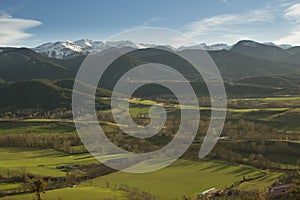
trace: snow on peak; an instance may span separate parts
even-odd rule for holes
[[[283,49],[289,49],[293,47],[292,45],[288,44],[282,44],[278,45],[275,45]]]
[[[188,49],[191,50],[191,49],[194,50],[206,50],[213,51],[224,50],[228,50],[232,47],[226,44],[218,44],[208,45],[205,43],[201,43],[196,45],[190,46],[186,46],[188,47],[183,46],[178,48],[177,50],[179,50],[179,51]]]
[[[83,39],[72,42],[73,41],[70,41],[47,43],[32,49],[36,52],[49,57],[61,59],[70,58],[80,55],[85,55],[89,53],[98,53],[106,49],[113,48],[111,47],[118,48],[130,47],[135,48],[147,48],[154,47],[157,45],[150,44],[134,43],[130,41],[108,41],[104,42],[100,41],[94,41],[86,39]]]
[[[180,51],[188,49],[197,50],[215,50],[230,49],[230,46],[223,44],[217,44],[209,46],[204,43],[199,44],[192,46],[175,48],[169,45],[158,45],[154,44],[136,43],[128,40],[116,41],[104,41],[106,42],[98,41],[94,41],[87,39],[82,39],[73,42],[71,41],[48,43],[44,44],[33,49],[35,51],[41,54],[45,55],[49,57],[61,59],[70,58],[80,55],[85,55],[89,53],[95,54],[107,49],[114,47],[115,48],[121,48],[128,47],[140,49],[149,48],[159,47],[163,47],[174,50]]]
[[[78,40],[73,43],[81,47],[82,48],[92,48],[93,46],[93,41],[92,40],[84,39],[80,39],[82,40]]]
[[[276,45],[275,43],[271,42],[266,42],[268,43],[264,43],[265,45],[278,47],[284,49],[288,49],[294,46],[291,45],[289,44],[282,44]]]
[[[71,58],[72,57],[76,54],[78,55],[78,53],[82,52],[82,48],[78,45],[74,44],[75,43],[68,41],[64,41],[66,42],[61,42],[47,43],[37,47],[32,50],[36,51],[36,52],[49,57],[61,59],[67,58]]]
[[[191,46],[182,46],[177,49],[178,50],[180,51],[189,49],[192,50],[206,50],[204,49],[208,46],[204,43],[200,43],[202,44],[199,44]]]
[[[67,42],[61,42],[61,45],[65,46],[64,47],[76,52],[81,52],[82,50],[81,46],[78,45],[70,41],[65,41]]]
[[[204,43],[197,44],[192,46],[184,46],[177,48],[175,48],[169,45],[146,44],[142,43],[135,43],[131,41],[126,40],[120,41],[104,41],[106,42],[99,41],[95,41],[87,39],[81,39],[74,42],[70,41],[46,43],[35,48],[33,50],[43,55],[54,58],[62,59],[71,58],[81,55],[94,54],[113,47],[116,48],[121,48],[128,47],[140,49],[147,48],[163,47],[177,51],[188,50],[206,50],[211,51],[224,50],[228,50],[232,48],[232,46],[225,44],[218,44],[208,45]],[[242,40],[233,46],[239,45],[254,48],[262,44],[249,40]],[[265,45],[272,46],[276,46],[285,49],[292,47],[291,45],[276,45],[272,43],[265,43]]]
[[[215,44],[207,46],[205,49],[206,50],[216,51],[221,50],[229,50],[232,46],[225,44],[221,43],[219,44]]]
[[[258,43],[250,40],[242,40],[244,41],[240,41],[239,44],[241,44],[241,45],[254,48],[257,47]]]

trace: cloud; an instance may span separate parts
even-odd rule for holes
[[[195,41],[188,37],[183,35],[181,36],[176,35],[175,37],[170,37],[171,42],[172,43],[168,44],[176,48],[183,46],[191,46],[195,45],[196,41]]]
[[[23,40],[33,36],[33,35],[25,31],[29,29],[38,26],[42,24],[42,22],[35,20],[16,18],[14,18],[6,14],[0,12],[1,16],[0,17],[0,46],[10,46],[17,45]]]
[[[235,30],[231,28],[241,25],[252,24],[264,22],[269,22],[273,20],[274,18],[272,13],[271,10],[257,9],[256,10],[252,10],[247,12],[248,13],[236,14],[226,14],[218,15],[211,17],[192,22],[186,25],[185,28],[187,30],[187,34],[191,35],[192,36],[196,36],[205,34],[209,34],[209,32],[214,31],[230,31]]]
[[[275,41],[273,42],[276,44],[285,44],[300,45],[300,28],[296,29],[295,27],[295,30],[290,31],[290,33],[286,36]]]
[[[288,19],[293,20],[297,20],[295,21],[299,22],[300,16],[300,3],[295,3],[297,4],[294,4],[288,7],[285,11],[285,12],[284,16]]]
[[[186,30],[186,34],[192,37],[197,37],[214,36],[228,40],[234,42],[241,38],[248,38],[252,35],[249,30],[249,27],[257,26],[266,23],[270,23],[274,21],[275,17],[272,9],[256,9],[254,10],[250,10],[244,13],[232,14],[225,14],[217,15],[199,20],[198,21],[194,21],[190,23],[185,25],[184,28]]]
[[[148,26],[159,21],[163,20],[163,18],[155,17],[153,18],[152,18],[144,22],[142,25],[144,27]]]
[[[290,23],[290,27],[287,34],[281,38],[273,42],[276,44],[285,44],[300,45],[300,3],[295,3],[297,4],[289,4],[285,5],[285,8],[283,16],[287,23]]]

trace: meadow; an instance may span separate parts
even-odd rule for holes
[[[47,191],[43,195],[44,199],[58,199],[60,198],[64,200],[95,199],[104,199],[109,198],[114,199],[127,199],[126,193],[115,189],[118,186],[126,185],[135,190],[146,191],[156,196],[160,199],[181,199],[184,195],[189,196],[194,196],[203,191],[213,187],[221,189],[224,189],[231,186],[234,182],[241,181],[243,177],[252,178],[261,176],[266,172],[265,178],[261,178],[243,184],[239,187],[248,187],[248,185],[255,185],[255,187],[264,188],[268,186],[278,177],[278,174],[263,171],[253,168],[245,166],[236,166],[214,161],[190,161],[180,159],[168,167],[158,171],[142,174],[133,174],[122,172],[117,172],[101,177],[82,182],[82,183],[74,188],[66,188]],[[32,194],[27,194],[1,198],[4,199],[31,199]],[[108,184],[110,188],[106,188]]]
[[[245,175],[245,177],[256,177],[262,175],[263,171],[258,170],[254,168],[243,166],[236,166],[214,161],[196,161],[182,160],[183,159],[177,161],[168,167],[157,171],[143,174],[134,174],[119,172],[114,173],[91,180],[82,183],[82,185],[89,186],[95,186],[104,187],[107,182],[111,185],[127,185],[131,187],[150,192],[150,193],[160,197],[160,199],[182,199],[183,195],[194,196],[204,191],[213,187],[223,189],[229,187],[237,181],[241,181]],[[255,185],[263,187],[269,184],[264,181],[264,180],[256,181]],[[276,177],[274,177],[268,181],[274,181]]]
[[[127,200],[127,196],[126,192],[121,191],[108,188],[102,188],[90,186],[83,186],[85,187],[78,186],[80,187],[70,188],[65,188],[47,191],[46,193],[42,194],[42,199],[45,200],[106,200],[110,199]],[[18,195],[5,197],[0,199],[5,200],[29,200],[33,199],[34,194],[21,194],[23,195]]]
[[[90,156],[88,153],[84,154],[72,155],[67,154],[51,149],[22,148],[8,147],[0,147],[0,173],[5,176],[8,172],[8,170],[19,170],[24,167],[27,173],[37,174],[44,176],[65,176],[67,173],[57,169],[56,168],[57,165],[74,164],[86,164],[94,162],[97,162],[94,157]]]
[[[213,187],[221,189],[228,188],[246,178],[255,178],[254,180],[248,181],[239,184],[234,188],[242,190],[264,190],[275,182],[281,174],[280,172],[272,172],[255,168],[250,166],[209,159],[203,160],[189,160],[182,158],[168,167],[154,172],[142,174],[132,174],[121,172],[116,172],[82,182],[73,188],[61,188],[53,190],[49,190],[43,195],[44,199],[61,199],[65,200],[94,199],[127,199],[128,195],[126,192],[114,189],[118,186],[125,185],[129,187],[148,192],[162,199],[182,199],[183,195],[190,196],[194,196],[203,191]],[[282,97],[240,99],[230,100],[227,112],[227,120],[233,123],[237,123],[240,119],[276,128],[280,131],[284,131],[298,134],[300,130],[300,126],[297,121],[300,115],[300,110],[289,105],[297,104],[300,99],[298,96],[294,97],[286,96]],[[60,169],[55,169],[59,165],[77,164],[82,165],[97,163],[99,162],[88,153],[69,154],[49,148],[48,149],[17,147],[0,147],[0,174],[5,177],[9,170],[18,170],[25,169],[27,173],[53,177],[66,176],[66,172]],[[20,133],[25,134],[53,134],[62,135],[68,133],[74,134],[76,131],[72,122],[67,119],[46,119],[39,118],[35,119],[9,120],[0,120],[0,134]],[[132,99],[130,111],[133,117],[137,117],[142,114],[147,116],[148,111],[150,106],[156,103],[154,100]],[[19,187],[21,183],[0,183],[0,190],[10,189]],[[32,194],[22,194],[1,198],[4,199],[32,199]],[[166,110],[171,114],[177,116],[180,111],[176,105],[166,105]],[[115,124],[109,122],[105,123],[101,121],[101,125],[111,132],[115,131]],[[210,113],[210,108],[203,106],[200,110],[203,118],[208,118]],[[241,105],[239,101],[244,102]],[[72,146],[73,149],[78,146]],[[108,113],[110,111],[102,111]]]
[[[132,188],[136,188],[142,191],[146,191],[163,199],[180,199],[184,195],[196,195],[203,191],[213,187],[223,189],[230,186],[236,182],[241,181],[244,177],[251,178],[263,175],[264,171],[242,165],[238,166],[214,161],[191,161],[182,159],[177,161],[170,166],[161,170],[149,173],[141,174],[133,174],[121,172],[116,172],[108,175],[85,181],[75,188],[68,188],[46,191],[43,199],[56,199],[53,197],[61,197],[61,199],[90,199],[89,196],[98,197],[101,199],[109,198],[126,199],[125,192],[113,190],[114,186],[126,185]],[[13,169],[18,170],[24,167],[28,173],[33,173],[45,176],[63,176],[67,174],[61,170],[54,168],[58,165],[67,164],[84,164],[97,162],[93,157],[88,154],[69,155],[50,149],[4,148],[0,148],[0,172],[4,174]],[[272,184],[278,176],[278,174],[266,172],[265,178],[262,178],[245,183],[239,187],[246,188],[251,185],[256,188],[264,188]],[[16,188],[22,183],[13,183],[11,184],[4,184],[0,185],[0,189],[9,189]],[[31,199],[31,194],[17,195],[10,199]],[[108,183],[113,188],[105,188]]]

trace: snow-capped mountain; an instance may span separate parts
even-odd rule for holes
[[[47,43],[32,49],[36,52],[48,57],[62,59],[74,58],[74,57],[82,55],[86,55],[90,53],[98,53],[106,49],[113,48],[111,47],[120,48],[129,47],[138,49],[145,48],[157,47],[159,45],[151,44],[136,43],[129,41],[108,41],[110,42],[95,41],[86,39],[83,39],[72,42],[71,41]],[[180,51],[189,49],[196,50],[198,49],[210,51],[226,50],[230,50],[230,49],[238,44],[240,45],[254,48],[262,44],[257,42],[248,40],[243,40],[232,46],[225,44],[217,44],[209,45],[202,43],[192,46],[184,46],[177,48],[168,45],[163,47],[170,49]],[[281,45],[276,45],[273,43],[264,43],[264,45],[271,46],[275,46],[279,47],[283,49],[288,49],[293,46],[285,44]]]
[[[83,48],[80,46],[72,42],[68,41],[64,42],[62,42],[48,43],[44,44],[33,49],[36,52],[48,57],[61,59],[65,59],[74,57],[79,55],[83,52]]]
[[[254,41],[248,40],[243,40],[241,41],[240,41],[236,44],[233,46],[239,46],[237,45],[243,46],[250,47],[254,48],[261,45],[260,43]]]
[[[82,48],[86,49],[94,47],[93,46],[93,41],[92,40],[84,39],[80,39],[82,40],[78,40],[73,43],[81,47]]]
[[[71,41],[47,43],[32,49],[36,52],[48,57],[62,59],[66,59],[75,57],[79,55],[86,55],[89,53],[97,53],[102,51],[113,47],[118,48],[130,47],[139,49],[144,48],[151,48],[159,46],[154,44],[135,43],[128,41],[110,41],[106,42],[98,41],[94,41],[86,39],[82,39],[72,42]],[[177,49],[169,45],[163,46],[169,49],[180,51],[188,49],[216,50],[220,50],[224,49],[228,50],[232,47],[225,44],[221,44],[207,45],[204,43],[187,47],[183,46],[178,48]]]
[[[201,43],[196,45],[190,46],[182,46],[176,49],[179,51],[181,51],[189,49],[195,50],[200,49],[198,50],[203,50],[208,47],[207,46],[205,43]]]
[[[271,46],[275,46],[279,47],[283,49],[288,49],[294,47],[292,45],[288,44],[283,44],[277,45],[271,42],[267,42],[269,43],[263,43],[266,45]]]
[[[86,39],[81,39],[83,40],[78,40],[74,42],[69,41],[63,42],[59,42],[47,43],[34,48],[32,49],[36,52],[48,57],[62,59],[66,59],[75,57],[79,55],[86,55],[89,53],[97,53],[102,51],[113,47],[118,48],[130,47],[135,48],[148,48],[156,46],[157,45],[149,44],[136,44],[130,41],[112,41],[106,42],[98,41],[94,41]]]
[[[212,44],[214,45],[206,46],[205,50],[209,50],[213,51],[220,50],[230,50],[230,49],[232,46],[225,44]]]

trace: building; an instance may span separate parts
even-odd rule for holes
[[[271,198],[277,198],[284,197],[287,193],[288,190],[293,188],[296,187],[296,184],[292,183],[283,185],[272,186],[269,191],[271,196],[273,197]]]

